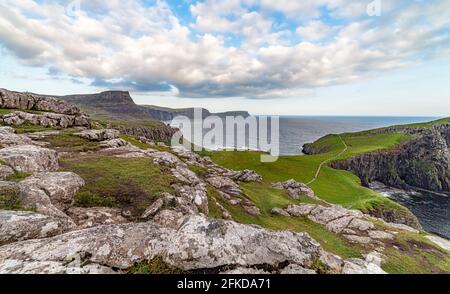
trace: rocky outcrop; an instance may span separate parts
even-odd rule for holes
[[[0,121],[4,124],[16,126],[27,124],[38,125],[44,127],[58,127],[62,128],[79,127],[90,127],[90,120],[87,116],[83,115],[76,116],[72,115],[68,115],[57,113],[45,113],[39,114],[29,113],[20,111],[16,111],[11,113],[1,116]]]
[[[113,126],[117,129],[123,134],[124,134],[136,137],[141,137],[145,138],[151,142],[170,142],[175,134],[180,130],[164,125],[158,125],[158,124],[153,127],[117,125]]]
[[[285,182],[276,183],[272,185],[274,188],[283,190],[283,189],[287,191],[290,197],[294,199],[299,199],[302,195],[315,200],[320,200],[315,194],[313,190],[306,185],[302,183],[300,183],[292,179]]]
[[[0,247],[0,273],[31,273],[38,268],[39,272],[54,273],[81,272],[85,264],[98,265],[125,270],[138,262],[152,259],[159,256],[168,264],[186,271],[208,269],[219,272],[226,267],[248,267],[260,265],[267,265],[277,270],[281,264],[292,264],[310,269],[313,262],[320,257],[321,250],[320,245],[304,233],[280,232],[266,230],[259,227],[244,225],[229,221],[209,220],[199,216],[192,216],[185,219],[184,223],[178,230],[162,227],[151,222],[104,226],[69,233],[48,239],[20,242]],[[83,261],[81,265],[69,262],[76,256]]]
[[[29,173],[49,171],[55,171],[59,168],[57,152],[53,150],[33,145],[18,145],[0,149],[0,159],[7,163],[11,167],[16,171],[25,173]]]
[[[16,134],[14,129],[10,127],[0,127],[0,144],[2,147],[6,147],[18,145],[31,145],[33,144],[32,140],[28,137],[27,136],[19,135]]]
[[[34,187],[43,191],[48,195],[51,203],[57,208],[62,211],[65,211],[73,205],[75,195],[78,191],[85,183],[83,179],[77,175],[71,172],[48,172],[36,174],[20,182],[20,185],[28,187]]]
[[[323,225],[329,231],[337,234],[341,234],[344,238],[353,243],[357,243],[365,245],[372,245],[377,246],[381,245],[380,241],[393,240],[396,231],[408,231],[419,232],[414,229],[403,225],[396,225],[387,223],[380,219],[376,220],[383,223],[392,230],[389,231],[382,230],[374,225],[373,220],[370,216],[356,210],[347,209],[337,205],[331,205],[327,206],[310,204],[304,204],[302,205],[291,205],[283,211],[293,217],[306,217],[316,223]],[[277,209],[276,214],[280,215],[284,215],[281,210]]]
[[[0,89],[0,108],[14,109],[27,110],[33,110],[47,112],[51,112],[69,115],[77,116],[82,114],[79,108],[72,104],[55,98],[36,95],[28,93],[21,93],[17,92],[9,91],[5,89]]]
[[[38,239],[51,237],[57,235],[62,234],[64,231],[59,222],[51,217],[31,212],[9,211],[0,211],[0,246],[11,243],[32,239]]]
[[[104,225],[121,224],[128,223],[128,220],[122,216],[122,210],[115,208],[100,207],[86,208],[76,207],[72,207],[67,210],[67,214],[76,224],[78,229],[85,229],[99,226]]]
[[[441,125],[435,125],[429,128],[417,129],[411,128],[403,130],[415,138],[394,148],[364,154],[350,158],[348,160],[336,162],[331,165],[335,168],[344,169],[352,172],[360,177],[363,185],[367,186],[374,181],[378,181],[390,186],[401,188],[405,188],[416,187],[433,191],[448,193],[450,190],[450,152],[449,148],[450,144],[450,124],[445,124]]]
[[[235,181],[244,182],[260,182],[264,179],[259,174],[252,170],[245,170],[241,171],[234,171],[228,174],[225,175],[228,176]]]
[[[85,130],[81,132],[74,134],[90,141],[100,142],[118,139],[120,135],[120,131],[113,129],[104,129],[100,130]]]

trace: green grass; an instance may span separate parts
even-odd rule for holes
[[[162,258],[160,257],[156,257],[150,261],[146,261],[142,262],[136,264],[127,271],[128,274],[148,274],[146,275],[155,274],[181,274],[184,272],[181,270],[171,266],[164,262]]]
[[[14,175],[7,177],[6,181],[19,182],[32,175],[29,173],[19,172],[15,172]]]
[[[42,111],[30,110],[12,109],[10,109],[0,108],[0,116],[1,116],[12,113],[18,111],[29,113],[36,114],[43,114],[43,112]]]
[[[386,259],[382,267],[387,272],[393,274],[425,274],[448,273],[450,272],[450,257],[449,253],[439,248],[421,234],[417,234],[406,232],[401,232],[396,237],[391,246],[385,250]]]
[[[13,187],[2,187],[0,190],[0,210],[17,211],[33,211],[32,209],[26,208],[24,207],[22,202],[19,196],[19,190]]]
[[[261,209],[261,215],[257,217],[250,216],[237,207],[233,207],[221,199],[216,197],[217,201],[227,208],[235,220],[244,223],[257,224],[271,229],[301,231],[307,232],[320,243],[324,249],[346,258],[360,256],[366,249],[348,243],[339,236],[328,231],[324,227],[313,222],[306,218],[295,218],[271,215],[270,210],[274,207],[283,207],[296,202],[283,192],[271,188],[271,183],[293,179],[305,183],[313,179],[318,168],[322,162],[347,159],[355,155],[393,147],[401,143],[411,139],[411,137],[402,133],[389,133],[372,131],[325,136],[312,145],[323,153],[309,156],[281,156],[278,161],[271,163],[260,163],[260,152],[212,152],[202,151],[201,155],[211,157],[213,161],[227,168],[238,170],[249,169],[254,170],[263,176],[263,183],[241,184],[242,191]],[[318,178],[311,186],[317,195],[323,200],[366,212],[380,210],[393,210],[397,213],[412,216],[409,210],[402,206],[361,185],[360,179],[353,174],[342,170],[336,170],[326,165],[322,169]],[[450,272],[450,263],[448,253],[442,252],[419,234],[407,233],[401,233],[396,236],[395,244],[401,251],[389,246],[385,252],[387,258],[386,263],[383,267],[388,273],[415,273]],[[314,202],[313,200],[301,198],[298,202]],[[345,147],[341,139],[348,145],[348,150],[342,153]],[[423,250],[416,248],[417,244],[424,246]]]
[[[28,123],[24,123],[26,124],[18,125],[11,125],[11,127],[15,129],[15,131],[19,134],[28,133],[32,133],[44,131],[55,130],[61,130],[61,128],[57,127],[45,127],[37,125],[30,124]]]
[[[63,133],[65,134],[53,135],[47,137],[43,140],[50,143],[49,147],[55,148],[60,151],[71,152],[81,152],[96,151],[100,149],[99,143],[90,141],[73,134],[69,133]]]
[[[134,136],[126,135],[121,135],[120,138],[128,142],[137,147],[144,149],[154,149],[156,150],[169,152],[173,153],[170,147],[161,146],[146,144],[148,143],[144,143],[139,140]]]
[[[149,205],[153,203],[154,199],[164,192],[173,192],[171,187],[172,177],[168,174],[163,173],[153,162],[151,159],[141,158],[129,159],[95,155],[75,158],[66,158],[61,160],[61,168],[66,171],[71,171],[81,176],[87,183],[76,196],[76,200],[77,204],[84,207],[101,206],[117,206],[131,211],[134,217],[140,216]]]

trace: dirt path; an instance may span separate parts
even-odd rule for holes
[[[309,182],[305,185],[309,185],[308,186],[314,183],[318,178],[320,174],[322,167],[327,163],[336,159],[342,155],[348,150],[348,146],[345,142],[340,135],[338,136],[344,146],[344,149],[338,154],[337,155],[322,162],[320,164],[317,170],[314,178]]]

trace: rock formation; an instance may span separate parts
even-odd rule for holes
[[[403,131],[414,137],[414,139],[393,148],[356,156],[345,161],[334,162],[332,167],[348,170],[356,174],[361,178],[363,185],[367,186],[374,181],[378,181],[393,187],[402,188],[416,187],[438,192],[448,193],[450,190],[450,124],[445,124],[441,125],[435,125],[429,128],[409,128]]]

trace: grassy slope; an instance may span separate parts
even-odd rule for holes
[[[287,180],[292,178],[301,182],[307,182],[313,178],[320,163],[337,155],[343,150],[344,146],[338,135],[329,135],[314,143],[317,147],[327,149],[326,153],[309,156],[286,156],[273,163],[260,163],[260,152],[203,152],[203,154],[211,157],[216,163],[232,169],[253,169],[263,176],[264,180],[262,184],[255,183],[242,185],[243,190],[262,210],[262,215],[258,217],[251,217],[221,202],[231,213],[236,220],[245,223],[253,223],[275,229],[291,229],[297,231],[305,231],[321,243],[325,249],[345,257],[357,256],[365,251],[354,246],[350,245],[334,234],[328,232],[324,228],[305,219],[296,219],[270,215],[270,209],[274,207],[285,207],[289,204],[296,202],[282,192],[270,188],[270,183]],[[323,199],[330,202],[365,211],[376,206],[381,206],[405,211],[405,208],[371,190],[361,186],[359,178],[349,172],[338,170],[325,166],[316,182],[312,184],[313,190]],[[383,267],[387,272],[395,273],[450,272],[448,254],[438,249],[422,236],[415,234],[399,234],[395,241],[395,245],[403,250],[397,250],[393,247],[386,250],[386,263]],[[392,147],[410,138],[400,133],[377,133],[368,131],[352,134],[348,133],[340,135],[348,146],[348,150],[336,159],[344,159],[359,154]],[[416,244],[428,244],[427,252],[416,248]],[[430,126],[429,122],[420,126]],[[441,119],[438,123],[446,122]]]
[[[242,184],[244,193],[261,209],[262,215],[255,217],[248,215],[239,208],[224,202],[214,189],[210,189],[210,200],[211,216],[220,218],[221,214],[213,204],[216,200],[230,211],[236,221],[252,224],[257,224],[274,229],[288,229],[307,232],[327,250],[343,257],[360,257],[364,250],[356,245],[349,244],[339,236],[328,231],[323,227],[304,218],[294,218],[270,215],[270,210],[274,207],[284,207],[292,203],[315,202],[306,198],[292,200],[285,192],[271,188],[270,183],[293,178],[305,182],[314,177],[315,171],[320,162],[335,156],[342,150],[336,137],[330,136],[328,144],[335,147],[324,155],[283,157],[278,162],[263,164],[259,161],[260,154],[255,152],[223,152],[205,153],[219,163],[234,169],[252,168],[264,176],[265,181],[260,184],[256,183]],[[136,216],[160,193],[166,191],[171,192],[170,183],[170,175],[153,165],[151,161],[144,159],[124,159],[86,155],[79,158],[66,158],[61,160],[62,169],[76,172],[86,180],[87,184],[77,196],[77,203],[81,206],[115,206],[133,209]],[[369,202],[379,198],[377,194],[360,186],[358,178],[347,172],[324,168],[323,173],[313,187],[320,196],[326,200],[354,207],[365,206]],[[400,238],[406,250],[388,249],[385,270],[394,273],[405,273],[450,271],[448,267],[448,257],[440,251],[434,249],[430,252],[414,251],[408,242],[418,239],[422,245],[429,241],[421,236],[414,235]],[[348,155],[353,154],[359,150],[372,151],[397,142],[399,138],[390,137],[368,140],[350,136],[345,138],[349,145]],[[68,134],[50,137],[51,148],[68,148],[72,151],[85,151],[96,150],[97,146]],[[136,145],[138,141],[131,137],[123,137]],[[193,170],[201,175],[202,170]]]

